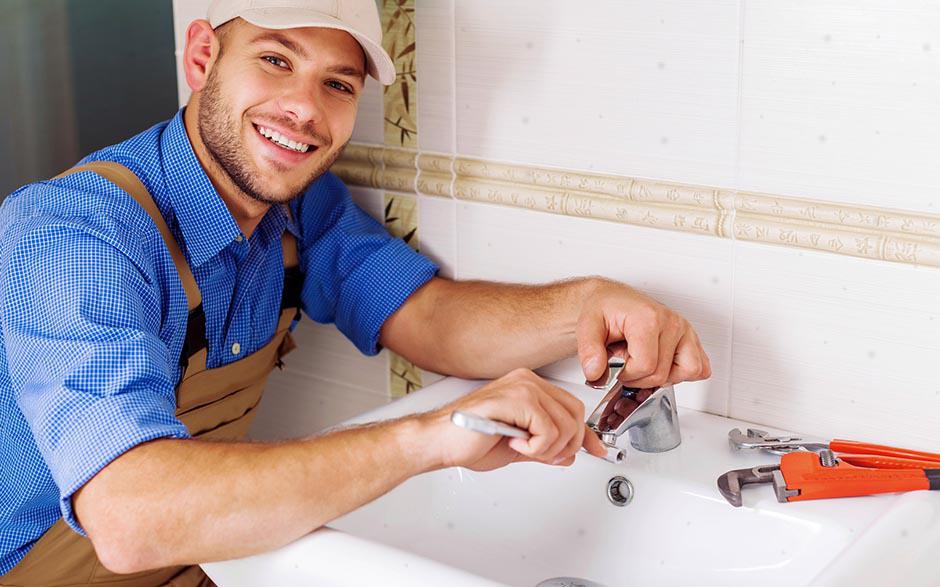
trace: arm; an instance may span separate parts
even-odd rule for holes
[[[536,286],[472,281],[458,282],[436,277],[420,289],[385,323],[380,337],[381,344],[408,358],[421,367],[437,372],[468,378],[494,378],[520,367],[533,369],[574,354],[577,349],[575,330],[583,301],[597,286],[593,280],[583,279]]]
[[[524,370],[518,370],[439,410],[394,421],[343,430],[320,437],[279,444],[222,443],[167,439],[142,444],[122,455],[94,476],[74,497],[75,510],[106,567],[120,574],[171,565],[212,561],[245,556],[279,547],[380,496],[412,475],[448,466],[463,466],[479,470],[494,469],[518,460],[533,460],[556,465],[571,465],[576,451],[583,446],[598,457],[605,453],[599,439],[583,425],[584,411],[581,401]],[[526,428],[533,436],[528,440],[499,438],[473,433],[449,424],[449,414],[459,408]]]
[[[619,351],[628,357],[623,379],[632,387],[649,387],[710,377],[710,365],[694,330],[686,320],[668,308],[626,285],[599,278],[585,278],[543,285],[502,284],[476,281],[457,282],[436,277],[419,290],[384,324],[380,342],[428,370],[470,378],[494,377],[518,367],[536,368],[578,352],[587,379],[601,378],[606,367],[608,345],[621,342]]]
[[[303,536],[331,520],[381,495],[411,476],[438,466],[429,452],[420,450],[424,426],[415,418],[337,432],[326,436],[277,444],[204,442],[190,439],[162,439],[139,445],[112,461],[72,497],[75,511],[104,565],[114,572],[127,573],[152,568],[235,558],[274,549]]]

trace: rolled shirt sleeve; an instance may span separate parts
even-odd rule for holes
[[[73,529],[84,534],[73,513],[71,496],[108,463],[138,444],[161,437],[188,438],[186,427],[175,417],[175,367],[166,344],[160,339],[161,298],[152,278],[104,236],[78,221],[61,221],[9,233],[0,270],[4,271],[2,302],[2,325],[11,389],[35,439],[37,447],[59,489],[61,514]]]
[[[300,235],[300,262],[305,275],[302,297],[303,310],[311,318],[322,323],[335,323],[340,331],[365,355],[375,355],[380,349],[378,342],[382,324],[419,288],[438,272],[438,265],[413,250],[403,240],[391,236],[382,225],[362,211],[351,199],[347,189],[335,175],[328,173],[323,176],[295,203],[294,212]]]

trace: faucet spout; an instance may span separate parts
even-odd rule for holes
[[[604,397],[587,420],[587,425],[609,446],[614,446],[619,438],[628,430],[631,445],[638,450],[645,452],[664,452],[677,447],[681,442],[681,437],[674,391],[671,385],[658,388],[624,419],[615,409],[620,398],[635,398],[638,390],[624,387],[618,378],[625,365],[624,358],[613,357],[609,359],[606,376],[595,382],[586,381],[587,385],[604,391]]]

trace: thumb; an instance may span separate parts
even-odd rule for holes
[[[604,457],[607,453],[606,447],[594,431],[587,427],[582,445],[589,453],[595,456]]]
[[[608,355],[606,344],[608,333],[605,321],[600,314],[583,315],[576,329],[576,333],[579,358],[585,378],[589,381],[595,381],[603,376],[607,368]]]

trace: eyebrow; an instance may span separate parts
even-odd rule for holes
[[[353,76],[363,80],[365,79],[365,75],[363,71],[357,67],[346,65],[340,65],[327,68],[327,72],[343,75]]]
[[[274,42],[279,43],[289,50],[295,53],[303,59],[309,59],[309,54],[303,48],[292,41],[284,35],[274,32],[266,32],[254,38],[251,42],[251,44],[260,44],[266,42]]]
[[[253,39],[250,44],[260,44],[266,42],[275,42],[280,44],[290,51],[296,54],[302,59],[309,60],[311,55],[301,46],[291,40],[287,37],[277,32],[266,32]],[[337,65],[327,68],[328,72],[342,75],[355,76],[364,82],[365,74],[360,68],[350,65]]]

